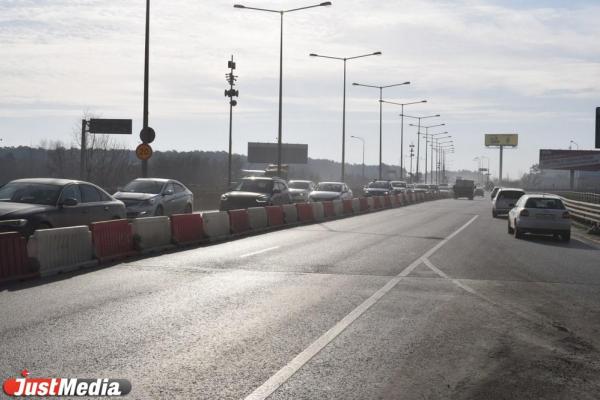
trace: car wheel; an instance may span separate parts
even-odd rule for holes
[[[570,242],[571,233],[570,231],[566,231],[562,233],[562,240],[567,243]]]
[[[185,207],[184,212],[186,214],[191,214],[192,212],[192,206],[191,204],[187,204]]]
[[[508,231],[507,229],[508,234],[514,234],[514,229],[511,227],[510,222],[510,221],[509,220],[507,224],[508,228]]]
[[[518,239],[522,238],[522,232],[518,227],[515,220],[514,225],[514,236],[517,240]]]
[[[162,206],[161,205],[157,206],[157,207],[155,211],[155,216],[160,216],[164,215],[164,211]]]

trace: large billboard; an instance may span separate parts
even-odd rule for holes
[[[507,146],[516,147],[518,144],[518,134],[485,134],[485,146]]]
[[[270,143],[248,142],[248,163],[278,163],[278,143]],[[308,144],[294,144],[282,143],[282,164],[307,164],[308,158]]]
[[[573,170],[581,170],[596,171],[600,170],[600,151],[588,150],[563,150],[541,149],[539,156],[540,169]]]

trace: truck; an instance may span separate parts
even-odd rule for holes
[[[475,185],[473,180],[457,179],[453,187],[453,195],[454,199],[456,199],[463,197],[467,198],[472,201],[474,197]]]

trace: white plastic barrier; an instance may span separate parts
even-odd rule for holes
[[[30,237],[27,245],[27,249],[29,257],[34,259],[39,267],[39,272],[42,277],[55,274],[61,272],[65,272],[84,267],[89,267],[97,265],[97,261],[93,257],[92,235],[87,226],[77,226],[61,228],[38,230]]]
[[[354,214],[359,214],[360,212],[360,202],[359,198],[353,198],[352,201],[352,206]]]
[[[334,214],[337,218],[338,217],[343,215],[343,204],[342,200],[333,200],[332,202],[333,204]]]
[[[313,202],[311,203],[313,210],[313,214],[315,221],[320,221],[324,220],[324,211],[323,204],[320,202]]]
[[[207,237],[211,240],[215,240],[222,239],[230,235],[230,225],[229,216],[226,211],[212,211],[208,212],[203,212],[202,215],[204,232]]]
[[[251,230],[257,230],[266,229],[268,226],[268,220],[266,210],[264,207],[252,207],[247,209]]]
[[[369,211],[375,210],[374,209],[374,199],[371,195],[370,197],[367,197],[368,207]]]
[[[131,221],[132,231],[137,249],[143,252],[164,250],[173,246],[171,236],[171,222],[168,216],[157,216],[155,217],[138,218]]]
[[[284,215],[285,223],[288,224],[292,224],[298,222],[297,209],[295,204],[283,204],[282,207]]]

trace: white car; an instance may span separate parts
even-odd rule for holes
[[[513,208],[517,202],[525,193],[522,189],[514,188],[500,188],[497,193],[492,202],[492,215],[495,219],[499,215],[503,215],[507,214]]]
[[[522,196],[518,201],[514,208],[509,211],[508,218],[508,234],[514,234],[515,238],[521,238],[524,233],[545,234],[552,234],[556,238],[561,237],[563,241],[570,242],[571,225],[570,214],[566,209],[562,201],[558,196],[546,194],[531,194]]]
[[[342,182],[321,182],[316,185],[314,190],[309,194],[309,201],[319,202],[318,201],[344,200],[353,198],[353,194],[346,184]]]

